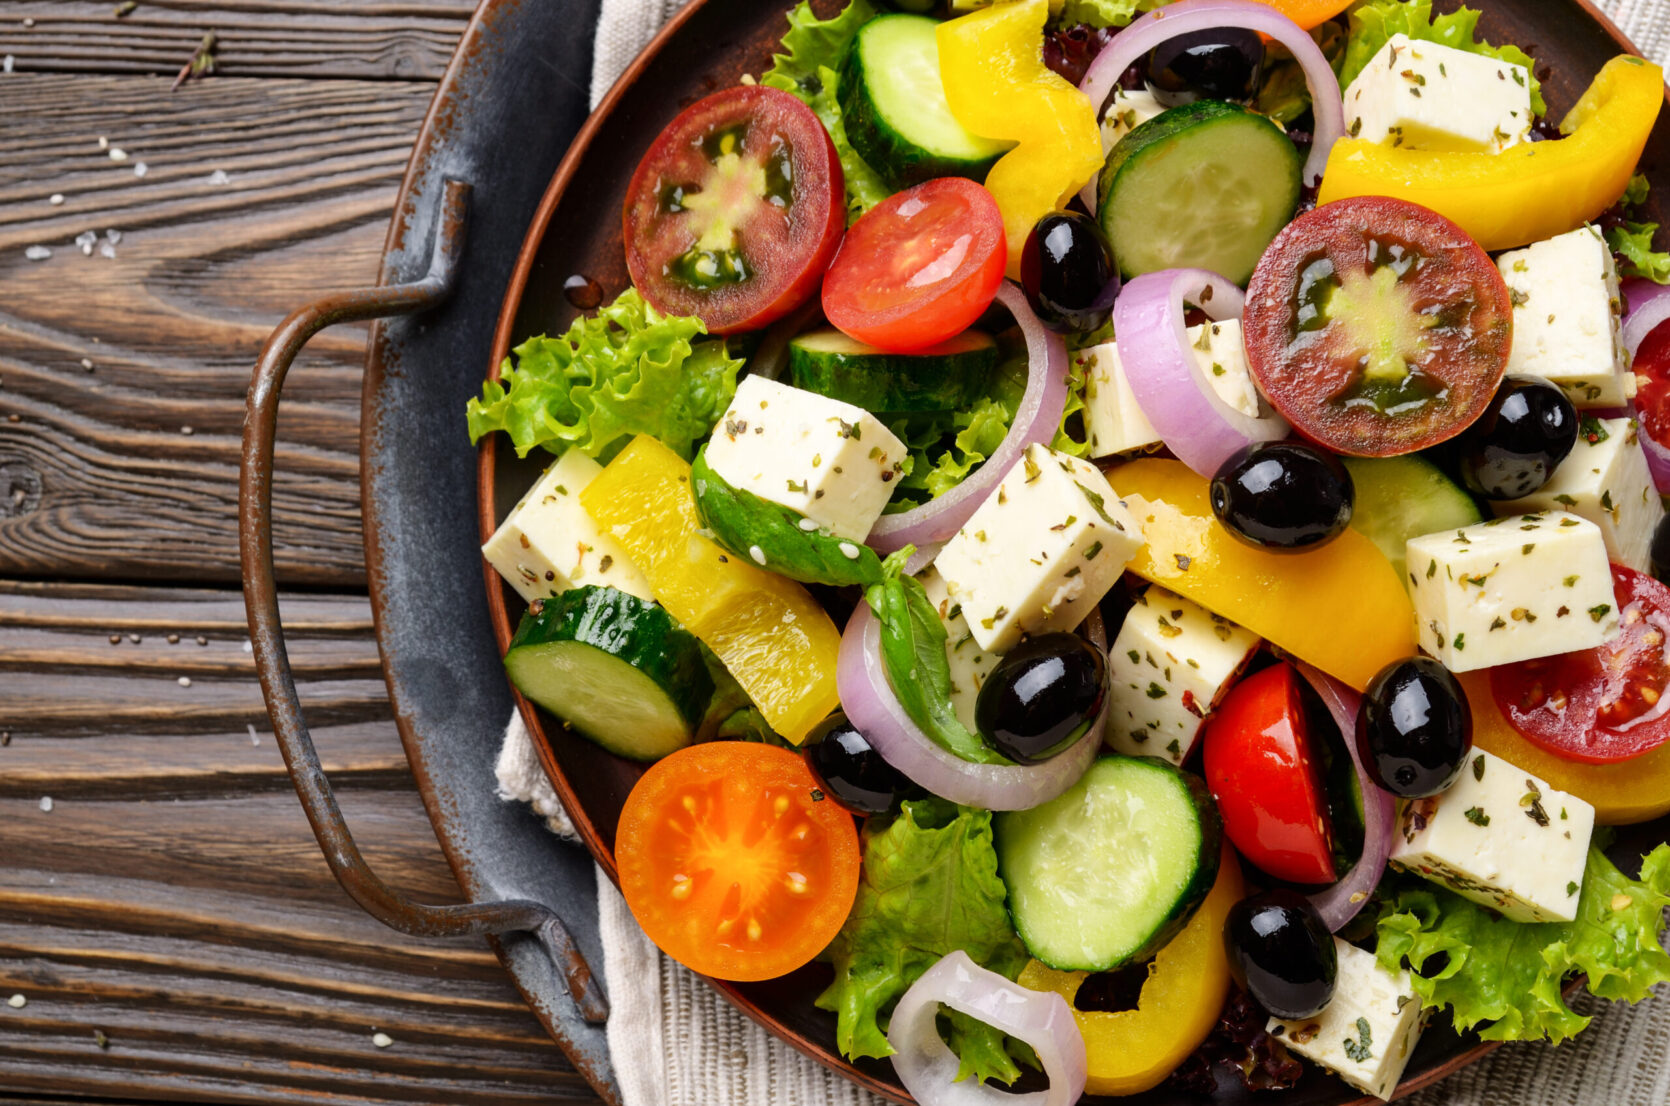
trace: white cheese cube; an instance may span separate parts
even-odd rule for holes
[[[1567,510],[1599,525],[1610,559],[1642,573],[1648,572],[1651,540],[1664,511],[1633,420],[1625,418],[1586,421],[1572,452],[1540,490],[1522,499],[1492,504],[1499,514],[1516,514],[1548,510]]]
[[[738,384],[734,398],[706,447],[706,462],[715,474],[730,485],[802,514],[833,536],[862,543],[890,499],[906,448],[880,421],[862,408],[761,377],[747,376]]]
[[[1429,150],[1497,153],[1526,139],[1533,120],[1527,72],[1524,67],[1430,42],[1413,40],[1395,33],[1372,59],[1344,93],[1346,133],[1373,142]]]
[[[980,648],[969,629],[960,604],[951,599],[944,578],[931,566],[918,577],[928,597],[938,612],[947,632],[946,649],[951,679],[951,700],[956,717],[971,731],[976,730],[975,707],[979,691],[1000,657]]]
[[[1103,152],[1111,151],[1118,141],[1137,127],[1167,110],[1148,89],[1132,90],[1118,88],[1114,93],[1103,115],[1101,125]]]
[[[1437,797],[1410,801],[1403,806],[1390,863],[1402,869],[1416,873],[1519,922],[1571,921],[1575,919],[1596,812],[1587,801],[1556,789],[1500,757],[1475,748],[1455,785]]]
[[[1141,409],[1131,389],[1115,342],[1090,347],[1075,355],[1086,368],[1085,413],[1091,456],[1101,457],[1159,445],[1161,438]],[[1203,377],[1225,403],[1251,417],[1260,415],[1260,400],[1247,366],[1240,320],[1227,320],[1187,328],[1189,348]]]
[[[1556,511],[1505,517],[1461,529],[1416,537],[1407,542],[1407,565],[1420,645],[1455,673],[1599,646],[1619,627],[1605,542],[1598,526],[1573,514]]]
[[[1067,630],[1077,625],[1112,586],[1143,541],[1140,526],[1094,465],[1034,444],[945,546],[934,563],[946,582],[948,597],[959,603],[976,642],[987,652],[1004,653],[1025,635]]]
[[[1189,754],[1205,717],[1260,644],[1260,637],[1196,604],[1156,585],[1138,595],[1109,651],[1109,711],[1106,742],[1121,754],[1158,756],[1180,765]]]
[[[1636,384],[1620,334],[1622,303],[1614,259],[1599,230],[1591,225],[1500,255],[1497,262],[1513,303],[1513,338],[1507,371],[1543,377],[1560,386],[1578,408],[1620,407],[1635,394]]]
[[[1379,964],[1375,955],[1335,938],[1338,969],[1334,997],[1318,1015],[1306,1019],[1284,1020],[1272,1017],[1266,1029],[1289,1049],[1331,1071],[1353,1087],[1384,1100],[1390,1100],[1424,1027],[1421,1000],[1415,995],[1408,971],[1389,972]]]
[[[616,539],[600,531],[580,502],[580,493],[603,468],[594,460],[574,448],[569,450],[550,466],[482,547],[483,556],[526,601],[547,598],[575,586],[602,585],[613,587],[647,601],[655,600],[648,582]]]

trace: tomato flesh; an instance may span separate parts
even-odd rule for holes
[[[1241,681],[1232,689],[1206,723],[1202,741],[1205,779],[1218,805],[1226,834],[1246,860],[1275,878],[1310,884],[1330,883],[1335,879],[1330,825],[1297,672],[1286,662],[1273,665]]]
[[[618,824],[615,852],[621,890],[634,917],[658,948],[696,972],[721,979],[743,981],[775,978],[809,962],[833,939],[849,913],[856,894],[860,864],[858,837],[852,817],[822,794],[801,758],[785,749],[745,742],[710,742],[681,749],[651,766],[629,794]]]
[[[1641,428],[1656,442],[1662,444],[1670,442],[1670,325],[1660,324],[1652,330],[1642,342],[1630,364],[1638,380],[1638,391],[1634,401]]]
[[[648,302],[666,314],[698,316],[712,333],[723,334],[762,328],[811,298],[840,241],[845,222],[844,176],[829,135],[810,108],[787,92],[761,86],[739,86],[705,97],[675,118],[649,148],[630,182],[623,213],[623,239],[631,280]]]
[[[1643,756],[1670,739],[1670,587],[1621,565],[1611,565],[1615,597],[1622,623],[1621,631],[1610,641],[1594,649],[1525,661],[1490,670],[1492,694],[1501,712],[1522,736],[1553,754],[1580,762],[1605,763]]]
[[[1001,214],[994,199],[981,185],[961,178],[939,178],[910,188],[883,201],[852,225],[824,279],[821,302],[830,323],[854,339],[894,352],[915,352],[946,341],[971,326],[990,305],[1001,283],[1008,253]]]
[[[1379,457],[1415,452],[1451,438],[1480,416],[1502,379],[1510,352],[1512,307],[1507,287],[1489,256],[1452,222],[1421,206],[1383,196],[1333,202],[1297,218],[1277,236],[1260,260],[1249,285],[1243,322],[1249,370],[1273,406],[1304,436],[1341,454]]]

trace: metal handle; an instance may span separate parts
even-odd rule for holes
[[[436,307],[452,293],[463,245],[470,185],[447,179],[428,273],[417,282],[347,291],[322,298],[288,316],[266,341],[255,368],[247,405],[240,479],[240,547],[243,584],[255,663],[276,737],[301,803],[334,876],[350,896],[371,915],[394,929],[417,936],[447,937],[529,932],[543,946],[567,984],[583,1018],[594,1025],[606,1020],[609,1008],[592,972],[557,913],[529,899],[441,906],[413,902],[393,890],[370,869],[353,839],[322,768],[306,724],[288,660],[279,611],[272,544],[272,467],[281,387],[293,361],[313,335],[331,325],[416,312]]]

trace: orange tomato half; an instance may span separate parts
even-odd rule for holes
[[[785,749],[753,743],[724,741],[689,746],[654,763],[634,787],[621,813],[615,847],[621,890],[634,917],[658,948],[696,972],[724,980],[747,981],[776,978],[809,962],[834,938],[849,914],[856,894],[860,868],[859,840],[852,816],[823,795],[801,758]]]

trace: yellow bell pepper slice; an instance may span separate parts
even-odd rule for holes
[[[648,581],[658,601],[693,634],[712,649],[777,732],[797,744],[838,705],[835,673],[841,632],[803,585],[743,562],[700,533],[701,526],[689,485],[690,465],[654,437],[638,436],[581,492],[581,504],[601,529],[619,541]]]
[[[1404,585],[1389,561],[1371,540],[1351,528],[1312,553],[1276,554],[1256,549],[1235,538],[1216,519],[1210,507],[1208,482],[1177,461],[1144,458],[1120,466],[1107,473],[1111,485],[1141,523],[1146,541],[1127,569],[1233,621],[1360,691],[1382,666],[1416,654],[1414,613]]]
[[[1474,745],[1502,758],[1559,789],[1576,795],[1594,805],[1598,824],[1617,825],[1648,821],[1670,813],[1670,743],[1637,757],[1608,764],[1579,763],[1558,757],[1520,735],[1496,706],[1487,670],[1458,674],[1472,711]]]
[[[942,84],[953,116],[973,135],[996,140],[1015,140],[1018,144],[992,167],[984,182],[1002,213],[1008,246],[1008,277],[1019,280],[1019,255],[1026,238],[1040,218],[1063,205],[1102,167],[1103,155],[1095,108],[1085,95],[1042,63],[1043,28],[1050,12],[1047,0],[1015,0],[940,24],[937,33]]]
[[[1235,854],[1226,841],[1217,881],[1189,923],[1152,961],[1135,1010],[1115,1012],[1073,1012],[1088,1052],[1087,1092],[1098,1095],[1132,1095],[1158,1085],[1200,1045],[1218,1021],[1229,991],[1230,974],[1223,934],[1228,912],[1244,895],[1243,882]],[[1059,972],[1034,960],[1021,971],[1018,984],[1033,990],[1058,993],[1071,1004],[1088,972]]]
[[[1487,250],[1501,250],[1551,238],[1594,220],[1621,196],[1644,148],[1665,97],[1662,69],[1638,57],[1620,56],[1607,63],[1561,125],[1562,140],[1521,143],[1497,153],[1427,151],[1387,146],[1360,139],[1342,139],[1332,148],[1320,188],[1319,205],[1350,197],[1385,195],[1423,205],[1451,219]]]

